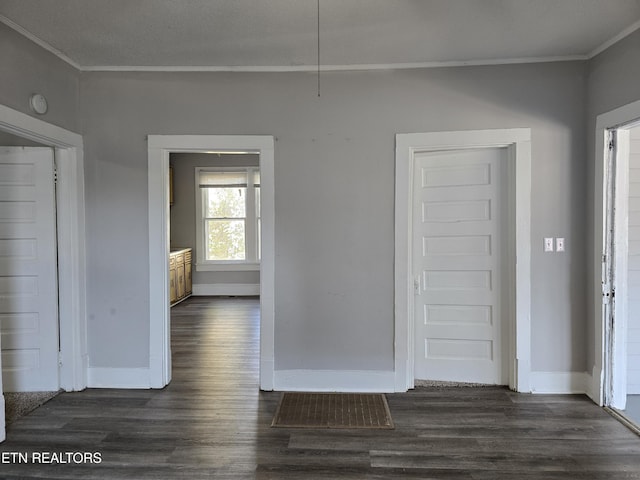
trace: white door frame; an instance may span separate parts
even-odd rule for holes
[[[476,148],[508,148],[509,198],[515,199],[507,218],[515,220],[515,226],[507,226],[514,237],[516,262],[515,269],[515,287],[510,292],[513,305],[511,309],[515,314],[515,323],[509,327],[509,355],[503,355],[503,361],[509,360],[509,387],[520,392],[531,392],[530,373],[531,249],[530,213],[531,204],[531,133],[529,128],[401,134],[396,134],[395,224],[395,391],[405,391],[414,386],[414,304],[412,244],[412,222],[414,153],[422,152]]]
[[[261,182],[261,246],[262,250],[260,266],[260,389],[273,391],[274,361],[274,322],[275,240],[274,167],[274,137],[263,135],[148,135],[149,280],[150,336],[150,350],[149,379],[151,388],[162,388],[171,381],[170,322],[168,268],[170,215],[168,195],[169,189],[169,153],[196,152],[239,152],[255,153],[259,155]]]
[[[57,212],[58,276],[60,340],[61,361],[60,366],[60,388],[69,391],[78,391],[87,387],[87,375],[88,359],[87,355],[86,290],[85,223],[83,141],[82,136],[0,104],[0,130],[54,148],[58,181],[56,190]]]
[[[626,276],[627,260],[625,252],[627,241],[627,232],[625,228],[614,228],[613,241],[617,248],[622,248],[621,255],[615,255],[613,268],[623,274],[615,278],[612,285],[606,285],[605,272],[608,251],[607,240],[607,218],[608,214],[607,189],[610,181],[607,168],[609,154],[607,140],[608,132],[614,129],[627,127],[640,119],[640,100],[597,116],[596,123],[594,185],[594,234],[592,302],[594,333],[594,365],[592,373],[592,399],[600,405],[623,408],[626,398],[626,330],[625,301],[612,304],[620,319],[610,326],[606,319],[603,293],[612,289],[617,297],[626,298]],[[625,193],[626,183],[624,176],[615,176],[617,194],[612,200],[615,204],[616,215],[621,217],[624,223],[627,213]],[[623,152],[619,152],[622,163],[616,167],[626,168],[627,155]],[[619,137],[618,147],[625,148],[625,142]]]

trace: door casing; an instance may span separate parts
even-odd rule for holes
[[[265,135],[148,135],[149,260],[150,344],[149,387],[162,389],[171,379],[170,319],[168,282],[169,274],[168,256],[169,252],[169,153],[226,152],[238,152],[255,153],[259,155],[261,182],[261,244],[262,252],[260,266],[260,383],[261,390],[274,390],[274,334],[275,296],[274,283],[275,279],[274,184],[274,137]]]
[[[69,391],[79,391],[87,387],[87,376],[88,358],[87,354],[86,295],[85,221],[83,140],[82,136],[10,108],[0,104],[0,130],[54,148],[57,168],[57,186],[56,190],[57,214],[58,272],[60,334],[60,388]]]
[[[509,362],[508,369],[509,387],[520,392],[531,392],[530,370],[531,252],[530,212],[531,208],[531,133],[529,128],[459,131],[401,134],[396,134],[395,229],[395,391],[404,391],[414,386],[414,308],[412,243],[412,222],[414,153],[421,152],[486,148],[508,148],[508,174],[507,197],[513,199],[507,217],[515,251],[508,255],[519,260],[513,267],[512,289],[508,294],[511,299],[512,323],[509,327],[509,349],[503,355]]]

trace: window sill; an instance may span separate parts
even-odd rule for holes
[[[195,265],[196,271],[260,271],[260,263],[200,263]]]

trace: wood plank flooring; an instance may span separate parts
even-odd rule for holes
[[[387,395],[396,430],[309,430],[269,428],[280,394],[258,391],[259,307],[258,299],[222,299],[194,297],[172,309],[173,382],[162,390],[92,390],[62,394],[8,427],[7,441],[0,446],[0,478],[5,479],[264,479],[284,480],[345,479],[473,479],[477,480],[550,479],[573,480],[640,479],[640,439],[584,396],[520,395],[503,388],[419,388],[408,393]],[[7,461],[11,452],[25,453],[42,452],[100,452],[101,464],[29,464]]]

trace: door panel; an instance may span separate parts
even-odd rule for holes
[[[475,149],[415,154],[413,233],[414,278],[417,282],[415,321],[415,375],[417,379],[502,384],[501,345],[502,257],[504,202],[503,187],[506,163],[506,149],[500,148]]]
[[[3,390],[7,392],[49,390],[59,389],[58,364],[58,334],[57,271],[55,217],[55,197],[53,179],[53,150],[46,148],[11,148],[1,147],[0,152],[0,322]]]

